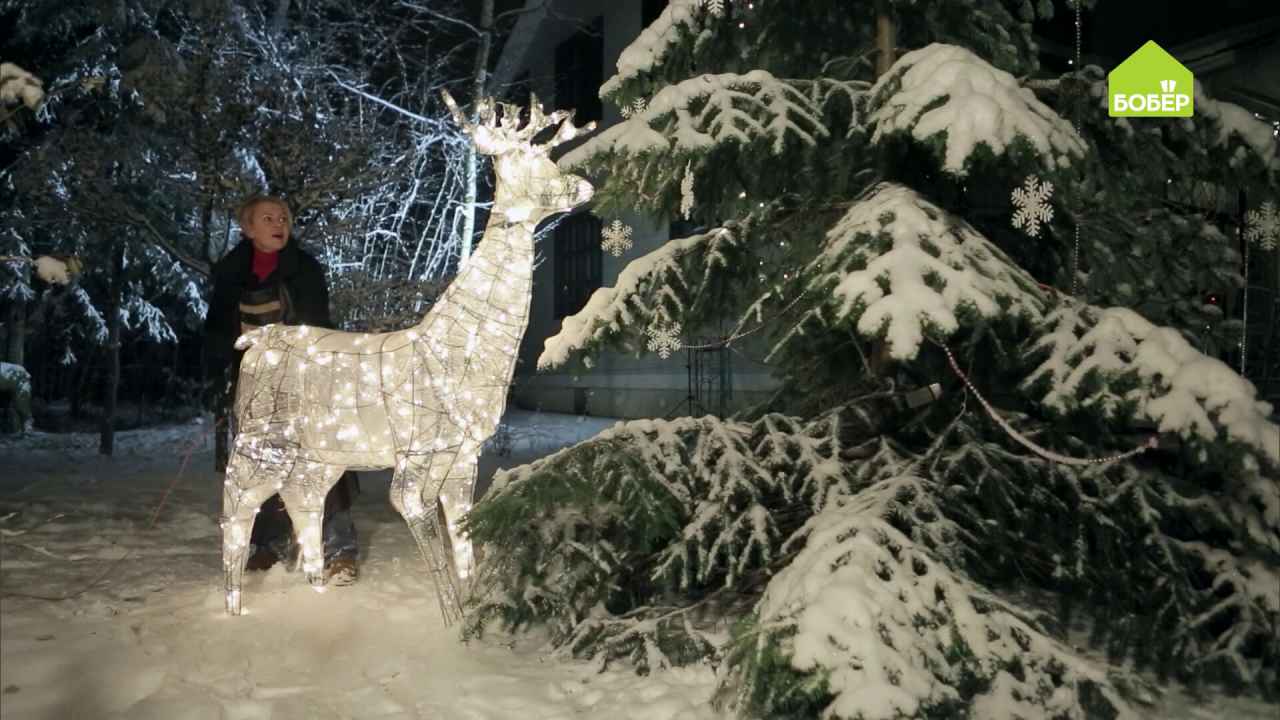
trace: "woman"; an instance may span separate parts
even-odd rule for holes
[[[246,331],[272,323],[331,327],[328,293],[322,265],[290,241],[292,218],[288,205],[278,197],[258,195],[245,200],[237,214],[243,240],[213,267],[214,288],[205,323],[206,367],[216,392],[215,411],[218,418],[216,463],[218,472],[225,472],[227,457],[227,417],[241,355],[233,346],[237,337]],[[358,546],[350,511],[352,497],[359,491],[355,474],[348,471],[326,496],[323,530],[327,576],[338,586],[356,581]],[[253,547],[246,569],[263,571],[294,552],[292,523],[278,494],[265,502],[255,522],[251,539]]]

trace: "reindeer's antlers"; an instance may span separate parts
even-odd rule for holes
[[[478,122],[473,124],[463,114],[449,92],[442,89],[441,94],[454,119],[467,135],[478,141],[486,141],[490,144],[503,146],[526,145],[544,152],[577,136],[594,130],[597,123],[591,122],[581,128],[573,127],[574,111],[558,110],[546,115],[535,93],[530,95],[530,121],[525,127],[519,128],[521,108],[516,104],[501,103],[502,119],[497,119],[495,99],[488,97],[479,100],[476,111]],[[531,140],[541,131],[557,124],[561,125],[551,140],[542,145],[534,146]]]

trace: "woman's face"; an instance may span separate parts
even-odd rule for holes
[[[284,208],[272,202],[260,202],[250,210],[248,225],[243,230],[258,251],[270,253],[277,252],[283,248],[288,241],[290,231],[288,214]]]

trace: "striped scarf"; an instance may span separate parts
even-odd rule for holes
[[[266,282],[251,289],[246,287],[241,294],[239,306],[241,331],[242,334],[269,324],[283,322],[287,308],[284,294],[277,278],[271,278]]]

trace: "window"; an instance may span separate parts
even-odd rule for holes
[[[598,94],[603,81],[604,61],[603,16],[594,19],[588,27],[580,30],[557,47],[555,56],[556,94],[555,103],[557,109],[576,109],[578,124],[602,119],[603,106]]]
[[[528,101],[529,93],[532,88],[530,71],[526,70],[511,83],[511,87],[509,93],[511,97],[515,98],[517,104]]]
[[[589,213],[583,212],[566,218],[553,231],[554,250],[555,318],[560,319],[582,310],[591,294],[602,285],[602,253],[600,243],[602,224],[600,219]]]

